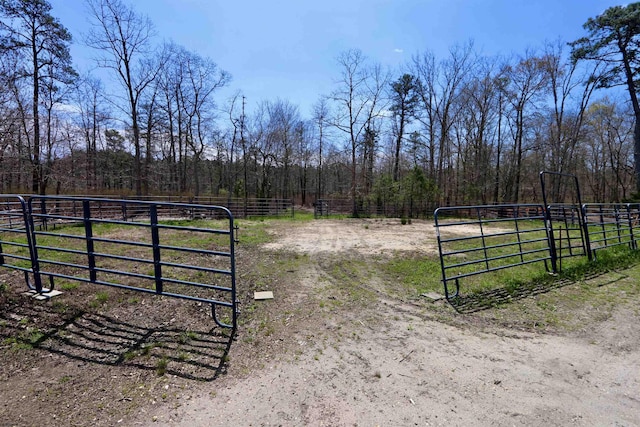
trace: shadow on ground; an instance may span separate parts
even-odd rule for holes
[[[468,314],[485,310],[537,295],[547,293],[576,283],[575,280],[568,278],[560,278],[552,280],[546,280],[520,284],[516,286],[499,288],[467,295],[460,295],[449,299],[449,302],[456,311],[462,314]],[[610,272],[594,272],[580,279],[585,281],[594,280],[604,276]],[[598,284],[598,286],[614,283],[626,277],[628,277],[622,274],[618,277]]]
[[[52,305],[39,303],[21,304],[9,302],[0,307],[0,339],[3,347],[12,346],[37,348],[85,362],[115,366],[126,366],[155,371],[159,374],[169,374],[188,379],[204,381],[212,381],[225,372],[228,355],[234,335],[230,330],[217,329],[195,331],[169,325],[159,325],[152,327],[124,321],[115,317],[71,309],[64,313],[57,312]]]

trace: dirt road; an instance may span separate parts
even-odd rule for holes
[[[225,378],[222,383],[203,386],[199,394],[177,410],[157,413],[156,422],[185,426],[298,426],[302,425],[325,426],[525,425],[529,426],[570,425],[586,426],[601,425],[631,426],[640,425],[640,331],[637,311],[622,311],[591,329],[567,336],[534,333],[495,327],[455,327],[434,320],[423,305],[381,297],[365,310],[341,312],[341,318],[311,315],[290,334],[276,335],[272,339],[298,341],[300,349],[295,358],[269,360],[245,378]],[[370,221],[329,221],[288,230],[265,248],[271,250],[287,249],[309,254],[318,261],[323,253],[356,252],[363,256],[404,250],[429,252],[434,250],[432,225],[423,221],[405,226],[393,223]],[[309,271],[302,271],[289,281],[294,292],[288,298],[309,294],[310,283],[322,284],[321,273],[309,282]],[[230,356],[232,360],[239,348],[232,348]]]

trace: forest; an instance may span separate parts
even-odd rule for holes
[[[91,30],[82,41],[96,51],[96,67],[107,71],[118,84],[115,91],[94,75],[78,75],[68,48],[76,42],[45,0],[0,0],[0,193],[69,194],[135,196],[170,195],[289,199],[307,207],[319,199],[349,199],[355,213],[370,205],[410,215],[425,215],[442,206],[540,201],[539,170],[578,175],[585,201],[612,202],[632,200],[637,191],[639,132],[636,119],[640,114],[636,95],[640,4],[614,7],[586,22],[584,39],[544,42],[537,48],[509,56],[491,57],[480,54],[471,41],[452,46],[445,57],[437,57],[427,50],[415,55],[399,70],[386,69],[357,48],[344,51],[335,60],[339,68],[332,92],[318,95],[312,114],[306,117],[287,99],[247,100],[239,87],[231,99],[222,99],[219,90],[232,84],[230,73],[212,59],[171,42],[159,43],[151,21],[124,0],[87,0]],[[566,189],[556,188],[555,198],[564,199]]]

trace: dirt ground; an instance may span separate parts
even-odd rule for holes
[[[405,226],[394,220],[342,220],[268,224],[271,242],[254,247],[238,246],[238,283],[242,305],[241,321],[235,340],[214,326],[204,307],[179,301],[117,293],[108,301],[86,308],[80,301],[90,301],[96,290],[83,287],[43,304],[17,295],[20,276],[2,271],[0,281],[12,284],[12,291],[0,303],[2,310],[0,382],[0,426],[55,425],[292,426],[535,425],[640,426],[640,312],[635,304],[623,305],[600,316],[585,312],[585,323],[575,330],[533,329],[475,314],[458,314],[444,301],[433,302],[397,288],[392,277],[366,273],[386,258],[437,254],[433,223],[419,220]],[[33,334],[34,324],[43,325],[31,339],[32,346],[16,346],[11,336]],[[253,302],[254,290],[273,290],[274,300]],[[360,267],[357,274],[343,267],[347,261]]]

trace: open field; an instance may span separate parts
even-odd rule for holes
[[[217,327],[202,304],[71,282],[61,285],[65,294],[43,303],[22,296],[22,275],[0,269],[0,281],[6,288],[0,295],[0,415],[1,425],[286,425],[618,425],[640,425],[640,308],[640,264],[637,255],[618,251],[592,268],[579,263],[563,277],[549,279],[541,265],[523,273],[512,270],[462,283],[464,296],[455,308],[441,300],[433,302],[419,294],[442,291],[433,222],[417,220],[403,226],[399,220],[352,219],[240,221],[237,267],[241,317],[236,339]],[[274,300],[253,301],[253,291],[273,290]]]

